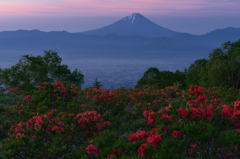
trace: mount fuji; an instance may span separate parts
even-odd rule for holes
[[[85,32],[83,32],[83,34],[88,35],[96,35],[105,36],[109,35],[126,36],[130,36],[149,37],[171,37],[176,35],[183,34],[184,33],[179,33],[166,28],[162,27],[155,23],[150,20],[141,14],[139,13],[135,13],[123,18],[116,22],[112,24],[98,29]]]
[[[218,29],[202,35],[195,35],[178,32],[163,27],[153,22],[139,13],[134,13],[121,19],[114,23],[98,29],[83,32],[71,33],[64,31],[56,31],[46,32],[38,30],[28,30],[6,31],[0,32],[0,52],[12,54],[18,54],[18,52],[26,53],[33,52],[40,52],[43,50],[47,50],[51,49],[61,51],[62,55],[94,58],[97,57],[115,58],[120,57],[126,58],[133,57],[144,58],[148,57],[155,58],[162,58],[166,57],[169,58],[176,57],[178,61],[180,56],[188,58],[191,57],[197,58],[202,57],[206,57],[210,51],[221,45],[224,41],[234,41],[240,39],[240,28],[230,28]]]
[[[96,78],[100,79],[103,84],[107,89],[113,86],[133,86],[142,73],[149,67],[155,66],[160,68],[169,70],[176,67],[179,68],[179,64],[187,65],[191,63],[196,59],[201,58],[206,58],[212,50],[220,46],[223,42],[240,40],[240,28],[234,28],[230,27],[221,29],[218,29],[202,35],[195,35],[177,32],[163,27],[153,22],[139,13],[133,13],[132,15],[125,17],[114,23],[101,28],[89,31],[75,33],[71,33],[64,31],[54,31],[46,32],[38,30],[28,30],[6,31],[0,32],[0,67],[6,67],[16,63],[20,56],[26,54],[30,54],[41,55],[43,50],[57,50],[63,58],[65,63],[72,67],[81,69],[86,77],[87,85],[91,85]]]

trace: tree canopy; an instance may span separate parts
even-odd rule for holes
[[[156,68],[150,68],[146,71],[141,79],[137,83],[136,87],[140,88],[142,87],[149,86],[158,88],[162,88],[170,85],[179,84],[182,86],[193,85],[198,85],[206,87],[213,87],[217,86],[229,88],[233,88],[240,89],[240,40],[235,42],[227,42],[222,45],[222,47],[216,49],[211,52],[208,59],[197,59],[194,63],[190,65],[186,72],[182,72],[178,71],[174,72],[166,71],[160,71]]]
[[[221,48],[218,48],[209,54],[209,58],[207,61],[206,59],[196,60],[189,68],[187,72],[187,78],[188,84],[195,84],[205,86],[215,86],[228,87],[240,89],[240,39],[239,41],[233,42],[227,42],[223,44]]]
[[[185,85],[185,73],[183,72],[178,71],[174,72],[168,71],[160,71],[156,68],[152,68],[154,67],[150,68],[144,73],[144,74],[142,78],[138,81],[136,86],[137,88],[148,87],[163,88],[167,86],[171,86],[176,84],[181,86]]]
[[[45,51],[43,56],[39,56],[27,55],[21,57],[17,64],[12,66],[12,67],[0,70],[0,82],[2,86],[7,87],[14,87],[24,89],[31,89],[37,84],[41,82],[45,82],[62,81],[80,86],[84,83],[84,76],[78,69],[72,70],[69,69],[67,65],[62,64],[62,58],[56,53],[58,52],[53,51],[49,50],[51,51]]]

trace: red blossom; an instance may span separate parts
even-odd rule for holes
[[[147,149],[147,144],[141,144],[138,148],[138,155],[141,155],[139,156],[144,157],[144,155]]]
[[[99,155],[99,149],[95,144],[91,144],[86,147],[86,152],[91,155],[97,155],[95,156]]]
[[[191,116],[194,120],[196,118],[203,119],[203,115],[200,109],[198,108],[191,108]]]
[[[105,121],[104,124],[104,125],[109,126],[110,124],[110,122],[109,121]]]
[[[239,134],[240,132],[240,128],[238,128],[236,129]]]
[[[230,117],[232,116],[233,110],[230,106],[225,105],[222,107],[222,111],[221,114],[223,118]]]
[[[136,143],[138,139],[142,139],[142,140],[146,139],[147,135],[147,133],[145,131],[139,130],[135,133],[131,134],[128,138],[128,140],[133,141],[131,142]]]
[[[196,106],[197,102],[196,100],[190,100],[186,102],[188,103],[187,104],[190,106]]]
[[[233,112],[232,119],[235,120],[240,120],[240,110],[236,110]]]
[[[122,153],[122,149],[120,148],[116,150],[114,149],[108,154],[107,159],[112,159],[114,155],[115,156],[119,154]]]
[[[23,101],[27,102],[31,100],[32,99],[31,96],[25,96],[23,99]]]
[[[198,86],[190,86],[189,91],[190,94],[196,97],[197,97],[204,92],[204,89],[202,87]]]
[[[236,110],[240,110],[240,99],[237,100],[233,103],[235,111]]]
[[[149,125],[153,125],[155,123],[155,119],[150,116],[147,118],[147,122]]]
[[[64,132],[64,128],[60,127],[56,125],[52,127],[51,130],[51,131],[55,132],[53,131],[58,132]]]
[[[149,136],[148,137],[146,140],[147,143],[154,147],[158,145],[158,142],[159,144],[162,140],[162,139],[161,135],[157,134],[153,134]]]
[[[179,108],[178,111],[178,115],[182,117],[187,118],[188,116],[188,111],[187,110],[183,108]]]
[[[220,100],[217,98],[213,97],[211,100],[211,102],[212,102],[217,105],[221,104],[220,103]]]
[[[67,89],[63,89],[62,91],[61,89],[59,93],[63,95],[64,95],[68,94],[68,90]]]
[[[18,88],[8,88],[8,91],[11,93],[16,93],[22,91]]]
[[[172,118],[171,115],[167,114],[162,114],[160,117],[160,119],[169,120]]]
[[[17,133],[15,136],[17,139],[23,137],[25,135],[21,133]]]
[[[53,86],[58,89],[63,88],[64,88],[64,84],[63,83],[59,81],[55,81],[55,84],[54,82]]]
[[[205,104],[207,99],[207,96],[205,95],[199,95],[197,98],[197,103],[200,104]]]
[[[193,149],[197,149],[198,147],[198,145],[196,144],[190,144],[190,147]]]
[[[212,109],[206,109],[206,116],[208,120],[212,120],[214,117],[214,113]]]
[[[172,136],[176,138],[177,138],[182,135],[181,131],[177,130],[175,130],[172,132]]]

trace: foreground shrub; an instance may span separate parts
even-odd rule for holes
[[[108,159],[121,158],[138,159],[142,158],[151,159],[198,159],[202,158],[217,159],[237,159],[240,154],[240,100],[238,100],[236,94],[225,96],[226,92],[235,92],[235,91],[218,88],[211,88],[207,89],[197,86],[192,86],[187,90],[182,90],[175,87],[167,87],[163,89],[128,89],[104,90],[93,88],[84,90],[80,90],[78,87],[57,81],[54,83],[41,83],[35,89],[30,92],[25,92],[20,101],[14,106],[2,110],[1,117],[6,119],[9,122],[4,127],[7,131],[2,138],[2,146],[0,150],[0,158],[7,159],[30,159],[34,158],[38,159],[87,158],[85,159],[103,158]]]
[[[22,121],[15,125],[10,128],[10,138],[6,139],[6,143],[3,145],[5,149],[3,153],[6,158],[31,158],[37,155],[39,159],[40,158],[56,158],[62,156],[66,156],[71,157],[72,153],[79,150],[83,151],[88,139],[102,131],[106,125],[109,125],[109,122],[104,121],[100,114],[95,111],[89,111],[82,113],[74,114],[70,114],[63,112],[59,112],[56,110],[52,110],[46,114],[34,116],[29,119],[25,122]]]

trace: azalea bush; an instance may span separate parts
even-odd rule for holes
[[[0,150],[0,158],[7,159],[69,159],[80,159],[113,159],[117,158],[146,159],[199,159],[203,158],[210,159],[237,159],[240,155],[240,98],[238,90],[218,88],[204,88],[197,86],[191,86],[186,90],[171,86],[161,89],[146,88],[105,90],[94,88],[82,90],[71,84],[58,81],[52,83],[40,83],[33,90],[26,92],[21,92],[21,98],[13,105],[7,108],[2,108],[0,117],[2,122],[0,128],[1,135]]]

